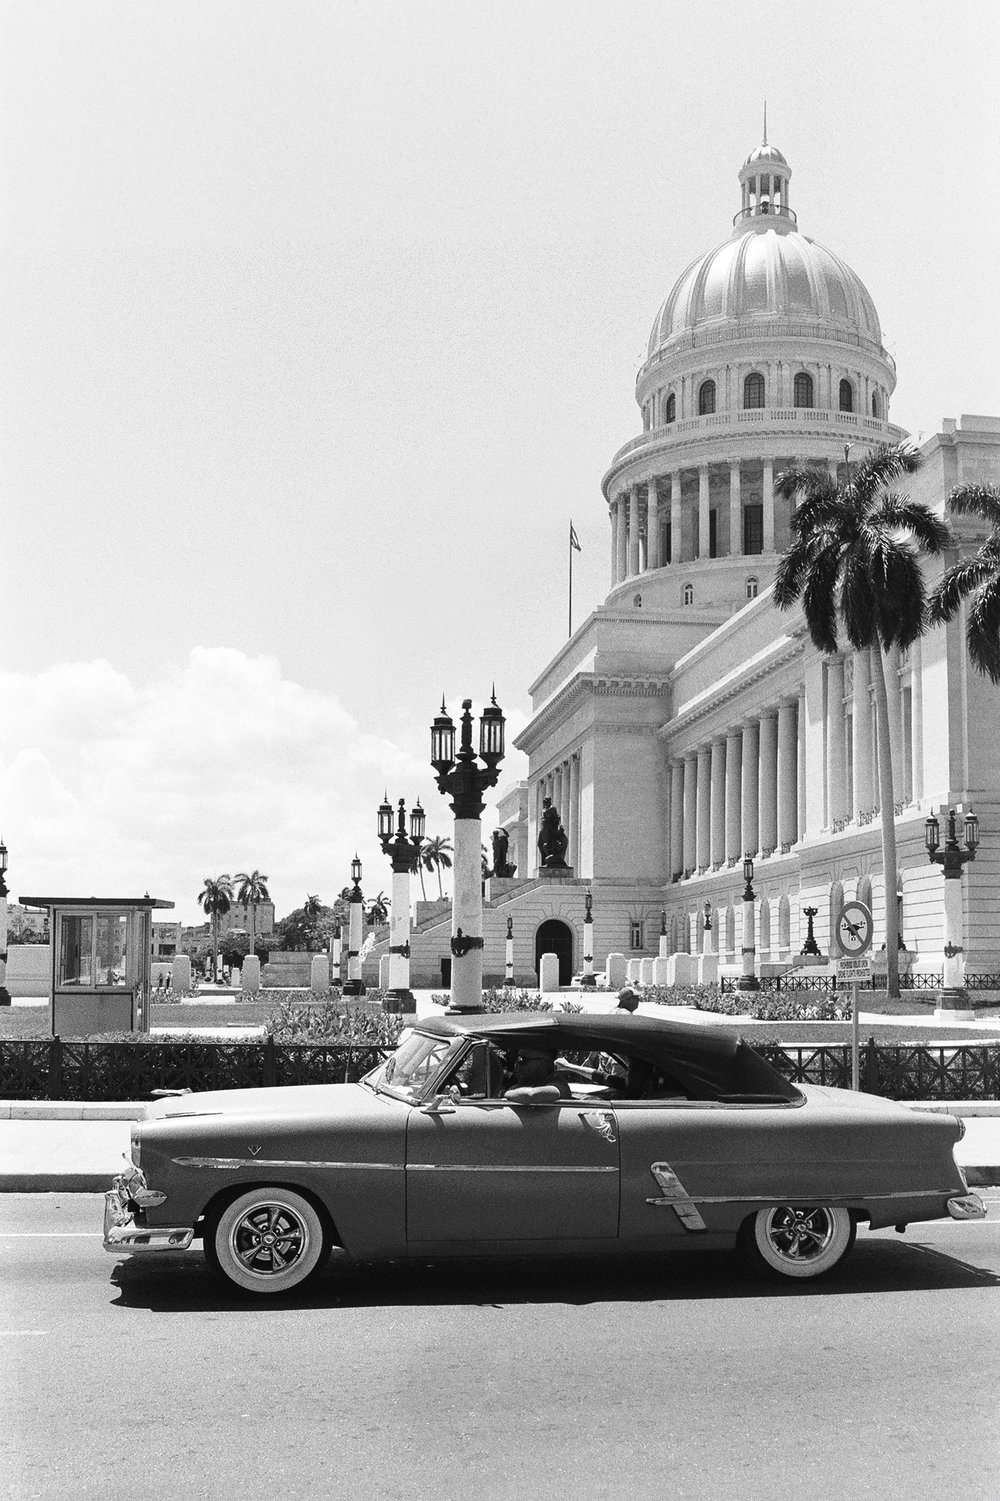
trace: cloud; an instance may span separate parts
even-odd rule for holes
[[[0,672],[0,830],[10,850],[12,895],[154,895],[174,900],[181,920],[197,920],[196,898],[205,876],[257,867],[265,872],[280,916],[315,891],[328,901],[348,880],[350,858],[359,850],[372,892],[390,885],[391,873],[374,837],[375,811],[386,785],[392,794],[427,799],[430,774],[421,733],[409,747],[364,732],[337,698],[286,678],[277,659],[226,648],[198,647],[183,666],[140,688],[105,660],[57,665],[37,675]]]

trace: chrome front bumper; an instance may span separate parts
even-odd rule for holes
[[[105,1250],[113,1254],[150,1252],[187,1249],[193,1240],[193,1227],[147,1227],[136,1223],[135,1212],[161,1204],[166,1195],[149,1189],[140,1170],[132,1166],[114,1181],[112,1187],[105,1195],[103,1244]]]
[[[982,1199],[976,1194],[970,1192],[962,1195],[954,1196],[948,1199],[947,1204],[949,1215],[956,1220],[980,1220],[986,1218],[986,1206]]]

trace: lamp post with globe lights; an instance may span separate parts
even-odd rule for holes
[[[398,804],[398,828],[387,794],[378,810],[377,831],[382,850],[390,857],[393,875],[390,925],[389,980],[387,999],[395,1010],[412,1010],[415,1004],[410,985],[410,878],[418,860],[425,829],[425,814],[418,800],[410,813],[410,832],[407,836],[405,801],[400,797]]]
[[[357,853],[351,863],[351,874],[353,885],[350,896],[347,980],[343,987],[343,995],[357,997],[364,994],[364,987],[362,979],[362,963],[360,955],[363,923],[363,895],[360,884],[362,876],[362,865]]]
[[[431,728],[431,761],[440,793],[450,798],[455,820],[453,846],[454,887],[451,946],[452,960],[451,1009],[455,1011],[481,1010],[483,969],[481,819],[484,810],[483,793],[498,782],[500,762],[504,759],[505,718],[496,701],[495,688],[490,702],[481,714],[478,758],[472,742],[472,700],[463,700],[459,750],[455,750],[455,727],[443,702]]]
[[[944,966],[943,983],[938,1010],[954,1017],[965,1001],[962,899],[961,877],[964,865],[975,859],[979,841],[978,817],[970,808],[964,815],[964,850],[959,847],[955,809],[949,809],[947,836],[944,847],[940,849],[940,825],[933,813],[925,820],[925,840],[929,861],[943,866],[944,886]]]

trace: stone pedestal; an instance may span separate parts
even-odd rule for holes
[[[605,976],[607,989],[618,991],[626,982],[626,964],[624,954],[616,952],[607,954]]]
[[[329,991],[330,986],[329,969],[329,960],[327,954],[315,954],[311,960],[310,989],[315,992],[325,993]]]
[[[542,994],[550,994],[559,991],[559,960],[558,955],[551,953],[543,953],[540,957],[539,976],[540,990]]]
[[[654,982],[653,978],[655,961],[651,958],[643,958],[639,963],[639,970],[638,981],[641,986],[651,986]]]
[[[666,986],[668,983],[669,962],[670,956],[664,956],[662,955],[653,961],[653,983],[658,986]]]
[[[539,866],[535,873],[537,879],[557,881],[575,880],[575,871],[573,867],[553,867]]]
[[[259,958],[255,955],[246,955],[243,960],[241,972],[242,991],[255,994],[261,989],[261,970]]]

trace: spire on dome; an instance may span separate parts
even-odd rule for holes
[[[766,98],[763,102],[763,144],[767,146],[767,115]]]

